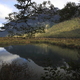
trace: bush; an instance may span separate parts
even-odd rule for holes
[[[27,64],[23,65],[25,64],[21,65],[15,63],[9,64],[7,64],[3,63],[1,68],[0,71],[0,80],[28,80],[31,76],[30,72],[27,66],[24,66]]]
[[[60,69],[58,70],[57,68],[53,69],[55,68],[44,68],[45,71],[46,69],[45,73],[46,74],[42,76],[42,80],[80,80],[80,64],[79,63],[71,62],[69,64],[68,62],[69,68],[65,67],[67,66],[60,67]],[[65,71],[63,72],[60,71],[61,69]]]

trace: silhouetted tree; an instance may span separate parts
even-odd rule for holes
[[[75,16],[76,16],[76,14],[78,10],[78,6],[73,2],[68,2],[62,10],[60,10],[60,14],[61,18],[60,20],[62,21],[70,19]]]
[[[28,22],[28,20],[38,20],[39,21],[40,20],[39,15],[43,14],[49,14],[50,10],[54,9],[54,6],[49,2],[51,1],[45,1],[41,4],[36,4],[36,2],[32,2],[31,0],[17,0],[18,4],[15,4],[15,6],[19,11],[20,12],[16,12],[10,13],[8,17],[6,17],[7,21],[7,23],[3,24],[6,26],[5,29],[10,30],[10,29],[14,30],[14,34],[15,36],[16,32],[15,30],[19,31],[20,34],[29,34],[27,35],[31,37],[36,33],[40,33],[45,32],[45,29],[44,31],[45,27],[43,24],[37,23],[36,22],[36,26],[33,27],[33,25],[30,25]],[[41,17],[44,23],[45,19],[46,20],[50,19],[50,15],[48,18],[47,15],[45,17]],[[21,24],[21,25],[18,24],[22,23]],[[46,6],[49,5],[48,7]],[[52,14],[51,12],[50,14]]]

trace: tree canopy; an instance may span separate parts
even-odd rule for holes
[[[80,16],[80,4],[77,5],[76,3],[72,2],[68,2],[64,7],[64,8],[60,10],[60,14],[61,18],[60,20],[62,21],[72,19],[70,18],[75,17]]]
[[[42,17],[40,18],[39,15],[41,16],[41,14],[46,14],[44,15],[48,14],[52,14],[54,12],[50,13],[52,11],[49,11],[54,9],[54,5],[52,5],[50,1],[45,1],[41,4],[37,4],[36,2],[32,2],[31,0],[17,0],[18,4],[13,5],[18,9],[18,12],[14,12],[9,14],[8,17],[4,18],[7,19],[7,23],[3,24],[7,27],[4,28],[9,31],[8,32],[13,36],[14,35],[19,35],[26,34],[27,33],[30,37],[36,33],[41,33],[46,31],[44,31],[45,27],[44,24],[39,23],[40,21],[39,20],[42,18],[42,20],[44,23],[45,19],[48,20],[53,16],[46,17],[48,16]],[[38,20],[38,21],[35,26],[33,28],[33,25],[31,25],[27,22],[30,20],[34,20],[32,21],[37,20]],[[19,32],[16,32],[17,31]]]

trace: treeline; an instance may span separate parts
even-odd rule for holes
[[[75,2],[68,2],[64,7],[64,8],[59,11],[59,15],[61,16],[60,21],[68,20],[75,17],[80,17],[80,4],[76,4]]]

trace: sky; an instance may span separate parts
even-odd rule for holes
[[[3,22],[4,24],[6,22],[5,17],[7,17],[9,13],[14,12],[18,11],[17,10],[14,6],[15,3],[16,5],[17,1],[15,0],[0,0],[0,25],[1,27]],[[51,1],[51,2],[54,6],[60,8],[58,9],[62,9],[67,2],[72,2],[79,3],[79,0],[31,0],[34,1],[37,3],[42,3],[44,1]]]

